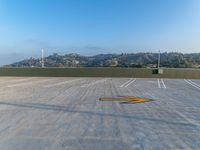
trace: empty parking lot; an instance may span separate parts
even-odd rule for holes
[[[178,79],[151,79],[129,78],[42,78],[36,77],[32,78],[14,77],[0,77],[0,149],[5,150],[20,150],[24,149],[29,150],[42,149],[53,150],[57,149],[70,150],[84,149],[107,150],[158,149],[199,149],[200,145],[200,80]],[[99,101],[99,98],[109,97],[110,98],[126,97],[133,96],[155,100],[147,103],[127,104],[118,101]]]

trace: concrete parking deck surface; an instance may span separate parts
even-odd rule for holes
[[[140,79],[118,78],[36,78],[2,77],[0,79],[0,150],[7,150],[80,150],[123,150],[146,149],[174,149],[199,149],[200,145],[200,80],[191,80],[153,79]],[[98,99],[102,97],[122,97],[125,96],[136,96],[156,100],[147,103],[129,104],[124,104],[118,101],[99,101]]]

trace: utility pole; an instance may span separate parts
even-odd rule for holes
[[[42,48],[41,53],[41,65],[43,69],[44,67],[44,50]]]

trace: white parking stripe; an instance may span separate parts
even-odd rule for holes
[[[56,80],[54,79],[46,79],[48,80],[34,81],[28,82],[15,84],[7,86],[9,89],[11,87],[24,86],[32,84],[34,84],[46,82],[52,80]]]
[[[130,79],[121,85],[120,86],[120,87],[124,87],[125,85],[132,81],[132,79]]]
[[[0,85],[2,83],[6,83],[19,82],[26,81],[34,79],[32,78],[28,77],[30,78],[17,79],[5,81],[0,81]]]
[[[133,80],[124,86],[125,87],[127,87],[131,84],[137,80],[135,79]]]
[[[163,85],[164,88],[166,88],[166,86],[162,78],[161,81]]]
[[[200,90],[200,86],[199,85],[195,83],[190,80],[188,80],[184,79],[185,83],[186,82],[192,86]]]
[[[51,84],[43,86],[43,87],[48,88],[62,85],[73,82],[83,80],[81,79],[76,79],[72,80],[68,80],[66,81],[53,84]]]
[[[196,121],[188,117],[182,113],[178,111],[175,111],[176,113],[190,123],[196,125],[196,126],[200,126],[200,124]]]
[[[162,88],[161,87],[159,79],[157,79],[158,83],[158,88]]]
[[[165,84],[163,79],[157,79],[158,84],[158,88],[162,88],[166,89],[167,88]]]
[[[200,88],[200,85],[199,85],[196,83],[190,80],[188,80],[188,81],[197,86]]]
[[[94,81],[94,82],[82,85],[81,87],[87,87],[100,83],[107,81],[107,79],[102,79],[100,80]]]

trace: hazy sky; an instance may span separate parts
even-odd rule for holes
[[[194,52],[200,52],[200,0],[0,0],[0,64],[3,64],[15,61],[31,56],[37,57],[40,53],[41,48],[44,48],[46,55],[56,52],[63,53],[70,53],[75,52],[84,55],[92,55],[100,53],[119,53],[123,52],[158,51],[159,48],[163,51],[175,51],[187,53]]]

